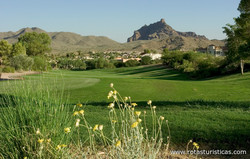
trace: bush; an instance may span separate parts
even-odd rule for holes
[[[5,66],[2,70],[2,72],[9,73],[14,73],[15,72],[15,68],[9,66]]]
[[[46,59],[44,58],[46,57],[35,56],[34,59],[34,64],[32,68],[34,69],[32,70],[39,71],[47,71],[48,69],[48,65],[50,64],[48,64]]]
[[[14,67],[16,71],[17,70],[31,70],[32,67],[34,63],[34,60],[30,57],[29,57],[26,55],[17,55],[10,59],[10,66]]]
[[[125,67],[132,67],[140,65],[138,64],[140,63],[136,60],[129,60],[125,62]]]
[[[144,65],[148,65],[152,63],[152,58],[149,56],[143,56],[141,59],[141,64]]]
[[[201,78],[214,76],[220,74],[225,66],[225,61],[223,57],[216,57],[212,55],[208,54],[199,53],[191,52],[171,51],[164,51],[164,54],[162,58],[164,64],[179,71],[187,73],[193,77]]]

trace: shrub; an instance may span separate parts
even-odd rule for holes
[[[125,67],[132,67],[140,65],[138,64],[140,63],[136,60],[129,60],[125,62]]]
[[[46,59],[44,58],[46,57],[35,56],[34,59],[34,64],[32,68],[34,69],[32,70],[39,71],[47,71],[48,69],[48,64]]]
[[[14,73],[15,72],[15,68],[9,66],[5,66],[2,70],[2,72],[9,73]]]
[[[10,59],[10,66],[14,67],[16,71],[17,70],[31,70],[32,67],[34,63],[34,60],[30,57],[29,57],[26,55],[17,55]]]
[[[149,56],[143,56],[141,59],[141,64],[144,65],[148,65],[152,63],[152,58]]]

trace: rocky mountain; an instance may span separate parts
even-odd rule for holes
[[[0,40],[4,39],[10,42],[10,43],[14,43],[18,41],[18,37],[28,32],[47,33],[51,37],[52,41],[52,53],[61,53],[77,51],[79,50],[84,51],[122,51],[142,51],[145,49],[152,49],[162,51],[162,49],[167,48],[170,50],[175,50],[175,49],[187,51],[192,50],[199,48],[204,48],[209,45],[213,44],[217,46],[225,46],[224,41],[218,40],[209,40],[204,36],[198,35],[193,32],[183,32],[177,31],[167,24],[163,18],[160,21],[152,24],[143,26],[139,30],[135,31],[133,36],[129,38],[127,43],[119,43],[106,37],[102,36],[83,36],[75,33],[69,32],[47,32],[41,29],[36,27],[30,28],[23,28],[16,32],[0,32]]]
[[[129,37],[127,40],[128,44],[129,43],[137,41],[146,41],[137,46],[137,48],[144,48],[148,46],[151,46],[152,48],[159,49],[165,48],[172,49],[178,49],[187,51],[188,50],[193,50],[197,48],[203,48],[208,46],[209,45],[213,44],[219,46],[223,46],[225,45],[224,41],[218,40],[210,40],[206,38],[206,37],[202,35],[198,35],[194,32],[182,32],[174,30],[173,28],[166,23],[164,19],[161,19],[161,20],[155,23],[149,25],[145,25],[138,30],[134,31],[134,32],[133,36]]]
[[[16,32],[0,32],[0,40],[2,39],[6,40],[10,43],[14,43],[18,41],[18,37],[25,34],[27,32],[47,33],[51,38],[52,40],[52,52],[58,53],[59,52],[68,52],[80,50],[86,51],[93,50],[105,50],[107,49],[119,47],[121,44],[115,41],[103,36],[82,36],[78,34],[69,32],[47,32],[41,29],[36,27],[31,27],[33,28],[23,28]]]
[[[138,30],[135,31],[133,36],[129,38],[128,38],[127,42],[129,42],[139,40],[147,40],[158,39],[162,39],[174,37],[188,37],[199,38],[208,40],[205,36],[197,35],[196,33],[192,32],[182,32],[176,31],[170,26],[166,23],[164,19],[159,20],[161,21],[148,25],[150,26],[145,25]]]

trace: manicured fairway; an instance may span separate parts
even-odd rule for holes
[[[107,99],[107,95],[110,90],[109,84],[114,82],[114,86],[122,96],[130,96],[133,102],[135,102],[139,105],[137,109],[142,110],[148,110],[147,101],[152,99],[153,105],[157,105],[157,111],[158,115],[162,115],[169,120],[173,145],[184,147],[188,140],[193,139],[201,144],[201,148],[211,147],[216,148],[221,148],[223,147],[236,149],[240,147],[249,148],[250,136],[250,113],[249,109],[250,105],[250,73],[246,73],[243,77],[239,74],[214,78],[213,79],[195,80],[189,79],[184,75],[159,65],[150,66],[101,70],[77,71],[53,71],[39,75],[34,75],[25,77],[26,81],[31,80],[42,81],[56,90],[65,89],[65,95],[71,104],[81,103],[86,104],[85,108],[86,116],[92,124],[106,123],[108,116],[107,104],[111,101]],[[2,81],[0,87],[4,87],[7,81]],[[166,130],[164,136],[165,137],[168,135]]]

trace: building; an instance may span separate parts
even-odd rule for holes
[[[224,50],[226,49],[220,46],[210,45],[207,47],[207,52],[217,57],[218,56],[225,56]]]
[[[162,56],[162,54],[156,53],[145,53],[147,54],[144,53],[140,55],[143,57],[143,56],[147,56],[151,57],[152,60],[160,59]]]

